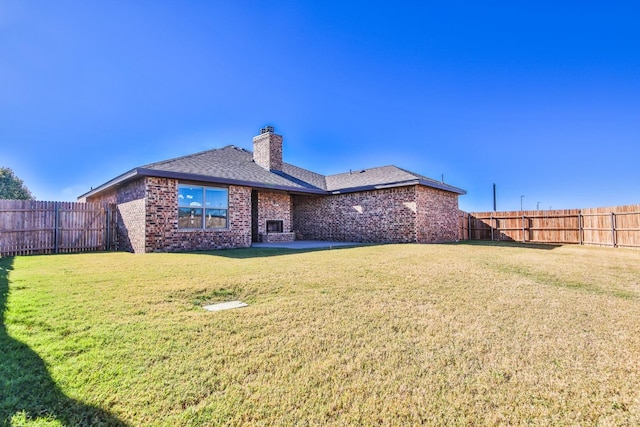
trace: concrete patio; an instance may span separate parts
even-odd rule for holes
[[[298,241],[286,242],[262,243],[252,243],[252,247],[257,248],[273,248],[296,249],[302,249],[331,248],[350,246],[359,246],[363,245],[362,243],[352,242],[319,241],[305,240],[296,240]]]

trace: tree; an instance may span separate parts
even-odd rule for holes
[[[22,180],[18,178],[10,168],[0,167],[0,199],[13,199],[32,200],[33,198],[32,194],[24,184]]]

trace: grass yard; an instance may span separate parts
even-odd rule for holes
[[[407,425],[483,425],[506,424],[557,425],[640,425],[640,251],[572,246],[534,246],[478,244],[422,245],[406,244],[301,252],[270,249],[253,249],[191,254],[146,254],[108,253],[0,258],[0,306],[4,319],[0,327],[0,424],[17,425]],[[246,308],[213,313],[202,310],[204,304],[237,299],[250,303]]]

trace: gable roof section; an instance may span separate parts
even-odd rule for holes
[[[155,171],[171,172],[194,176],[214,178],[227,183],[249,183],[262,187],[287,189],[292,190],[324,190],[291,175],[269,171],[254,162],[252,153],[236,146],[230,145],[222,148],[210,150],[183,157],[172,159],[143,166],[144,169]]]
[[[394,166],[384,166],[358,171],[326,176],[283,162],[283,171],[269,171],[254,162],[252,153],[245,149],[230,145],[222,148],[209,150],[181,157],[153,163],[133,169],[84,194],[79,197],[87,197],[101,192],[118,184],[143,176],[151,176],[223,184],[232,184],[302,193],[319,194],[336,194],[408,185],[423,185],[459,194],[465,194],[465,191],[455,187]]]
[[[149,176],[223,184],[232,184],[296,192],[326,194],[324,188],[319,188],[307,182],[285,174],[277,174],[266,170],[254,162],[252,153],[244,149],[230,145],[222,148],[209,150],[189,155],[149,164],[135,168],[123,174],[80,196],[80,198],[94,195],[114,186],[139,177]],[[301,168],[294,168],[296,170],[305,171]],[[306,170],[309,175],[314,173]],[[305,175],[301,171],[299,175]]]
[[[464,190],[458,188],[406,170],[395,166],[390,165],[388,166],[378,167],[334,175],[326,176],[327,186],[327,191],[334,193],[340,193],[399,186],[404,185],[412,185],[419,184],[459,194],[465,194]]]
[[[326,176],[286,163],[283,163],[283,173],[289,176],[306,183],[316,188],[326,190],[327,186],[326,181]]]

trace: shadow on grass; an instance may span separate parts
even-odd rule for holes
[[[482,246],[507,247],[513,247],[530,249],[547,250],[551,250],[564,246],[560,244],[527,243],[518,242],[512,241],[502,241],[480,240],[467,240],[453,243],[459,245]]]
[[[250,248],[230,249],[206,251],[185,252],[185,253],[200,255],[210,255],[238,259],[246,259],[279,256],[333,250],[339,250],[360,247],[363,245],[359,245],[357,246],[343,246],[312,248],[295,249],[283,248]]]
[[[100,408],[84,404],[65,395],[51,378],[42,359],[25,344],[13,338],[8,334],[5,323],[5,313],[9,291],[9,273],[13,268],[13,258],[0,258],[0,425],[12,425],[12,417],[15,424],[27,421],[57,421],[65,426],[126,426],[127,424]]]

